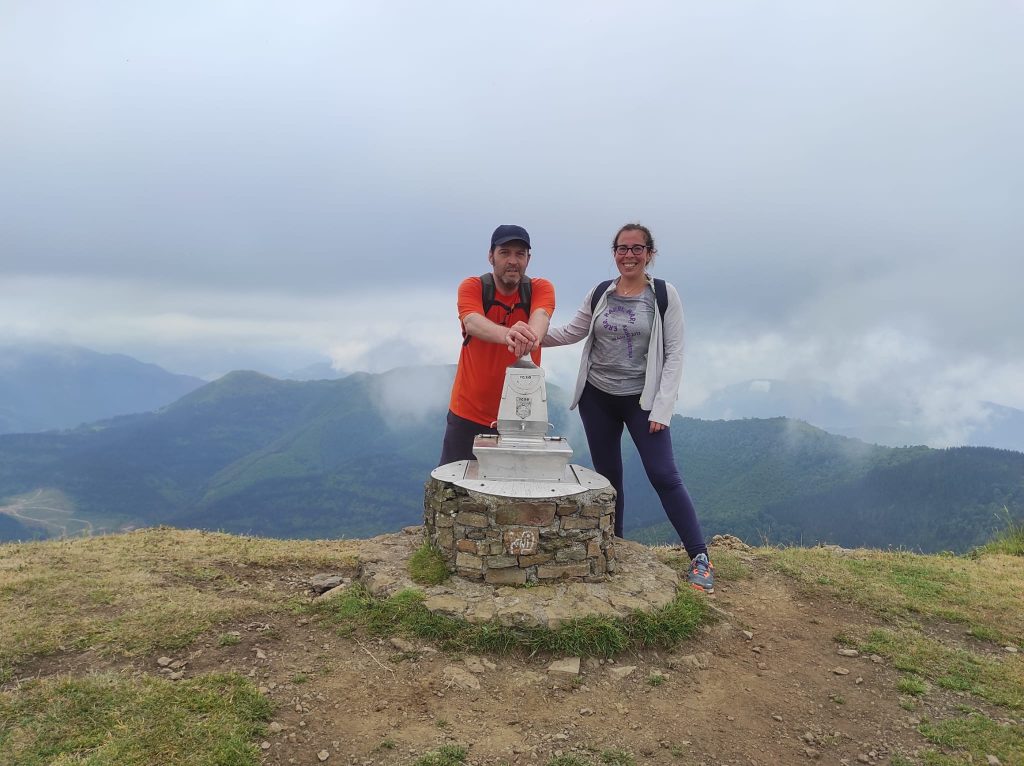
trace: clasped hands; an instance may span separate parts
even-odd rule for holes
[[[532,351],[538,344],[538,337],[536,333],[526,322],[518,321],[507,330],[505,338],[505,342],[510,353],[519,358]]]

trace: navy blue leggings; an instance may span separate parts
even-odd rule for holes
[[[623,468],[621,452],[621,438],[624,424],[637,448],[649,480],[659,496],[664,509],[691,559],[707,549],[693,503],[685,487],[675,464],[669,428],[653,433],[649,431],[649,412],[640,408],[638,395],[618,396],[604,393],[587,382],[579,404],[580,415],[584,426],[595,470],[610,480],[617,493],[616,502],[615,535],[623,538]]]

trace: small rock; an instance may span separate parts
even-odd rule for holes
[[[768,668],[767,664],[763,662],[758,662],[756,667],[760,670],[767,670]]]
[[[184,671],[176,671],[169,674],[168,677],[170,680],[175,681],[180,680],[184,675]]]
[[[854,649],[843,648],[838,650],[837,654],[841,656],[848,657],[859,657],[859,651]]]
[[[187,663],[181,660],[174,660],[169,667],[176,670],[182,669]]]
[[[743,630],[742,633],[744,636],[746,640],[752,640],[753,638],[753,634],[751,631]]]
[[[283,729],[283,725],[275,720],[268,725],[268,730],[272,733],[280,733]]]
[[[876,664],[880,664],[884,661],[882,657],[876,654],[872,654],[870,657],[871,661]]]
[[[479,658],[474,656],[466,656],[463,661],[467,669],[474,674],[483,674],[485,671],[485,667]]]
[[[1017,647],[1012,645],[1008,645],[1004,647],[1005,651],[1016,654],[1019,651]],[[993,757],[995,756],[990,756]]]
[[[584,707],[580,709],[579,714],[582,716],[591,716],[595,713],[592,709]]]
[[[391,645],[400,652],[415,652],[417,647],[409,641],[399,637],[392,637],[390,640]]]
[[[1001,762],[998,757],[990,754],[986,756],[988,766],[1001,766]]]
[[[709,668],[711,656],[707,653],[703,652],[698,654],[685,655],[679,658],[679,664],[683,666],[697,670],[703,670]]]
[[[318,760],[322,762],[328,760],[330,753],[326,750],[322,750],[317,753]]]
[[[156,660],[158,666],[162,667],[166,667],[170,666],[173,661],[170,657],[162,656]]]
[[[310,581],[310,586],[313,591],[317,593],[323,593],[342,584],[344,580],[343,576],[332,574],[319,574],[312,577]]]
[[[773,715],[772,718],[778,722],[782,722],[784,718],[780,715]]]
[[[442,672],[442,676],[448,686],[452,686],[463,689],[480,690],[480,681],[470,672],[463,668],[453,665],[449,665],[444,668]]]
[[[263,741],[260,746],[263,750],[269,750],[271,747],[271,743],[268,741]]]
[[[629,676],[636,670],[636,666],[623,666],[610,667],[607,668],[608,673],[613,679],[620,680]]]
[[[348,592],[348,588],[347,583],[344,583],[321,593],[314,598],[314,601],[320,603],[329,601]]]
[[[259,686],[258,689],[258,693],[262,695],[266,695],[270,693],[270,689],[266,686]]]
[[[862,754],[858,754],[857,758],[858,762],[864,763],[868,763],[870,762],[870,758],[865,754],[861,753]]]
[[[806,747],[804,749],[804,753],[807,757],[812,759],[816,759],[820,757],[820,752],[814,748]]]
[[[863,677],[858,676],[855,680],[855,683],[858,685],[862,684],[864,681]]]
[[[554,661],[548,667],[547,672],[551,674],[571,676],[575,677],[579,675],[581,661],[579,657],[574,657]]]
[[[752,652],[759,654],[761,653],[761,647],[759,646],[752,646],[751,649]]]
[[[254,649],[256,659],[266,659],[266,655],[259,647]]]
[[[837,675],[842,675],[844,676],[849,674],[851,672],[847,668],[841,667],[836,667],[831,671]]]

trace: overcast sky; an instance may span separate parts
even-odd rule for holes
[[[917,400],[939,418],[968,417],[978,399],[1024,408],[1024,4],[1019,0],[572,2],[64,2],[0,0],[0,341],[46,339],[126,354],[208,378],[240,366],[279,373],[327,358],[344,370],[455,362],[460,344],[454,293],[460,278],[485,271],[489,233],[500,222],[528,227],[535,247],[529,273],[554,280],[559,300],[556,322],[567,321],[590,287],[615,273],[608,246],[618,225],[636,219],[652,227],[660,251],[654,271],[678,286],[687,316],[687,363],[680,408],[695,407],[715,388],[751,378],[816,379],[853,401],[896,396]],[[579,347],[545,355],[555,380],[573,376]]]

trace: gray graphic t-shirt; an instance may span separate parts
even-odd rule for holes
[[[641,393],[644,386],[651,330],[655,307],[655,298],[652,289],[647,289],[638,296],[626,297],[609,294],[606,308],[597,316],[594,341],[591,351],[591,366],[587,380],[600,390],[613,395],[632,395]]]

